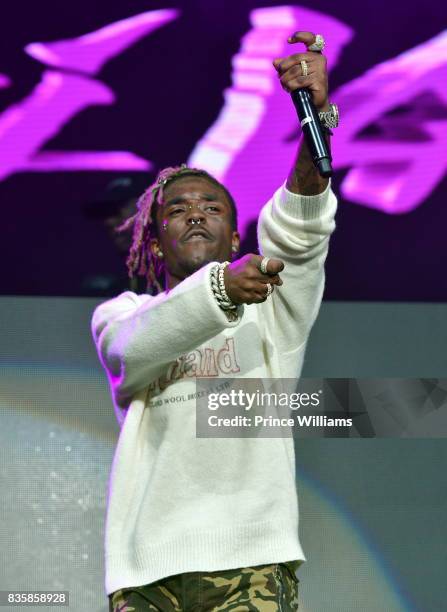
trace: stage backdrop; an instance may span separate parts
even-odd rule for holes
[[[382,0],[368,2],[313,0],[294,4],[249,0],[194,0],[182,2],[135,0],[131,3],[81,0],[67,4],[49,0],[33,3],[15,0],[0,19],[0,174],[2,293],[22,295],[103,295],[114,292],[106,279],[124,274],[124,256],[117,251],[102,223],[87,216],[84,205],[99,196],[110,181],[124,176],[140,177],[147,185],[161,167],[186,162],[208,169],[228,186],[238,203],[245,250],[255,251],[255,223],[261,206],[283,182],[291,165],[299,135],[296,116],[289,96],[280,88],[271,60],[305,48],[286,44],[286,38],[297,29],[324,33],[327,43],[331,99],[340,105],[341,123],[333,138],[335,176],[332,183],[341,203],[327,265],[326,300],[447,301],[445,230],[447,223],[445,171],[447,136],[447,83],[445,7],[435,0],[418,3]]]

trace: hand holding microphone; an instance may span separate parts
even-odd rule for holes
[[[314,163],[322,177],[331,177],[333,172],[331,164],[332,158],[324,134],[331,128],[338,127],[338,107],[334,104],[330,104],[328,100],[328,83],[326,58],[321,52],[324,47],[324,38],[320,35],[315,35],[310,32],[297,32],[288,39],[288,43],[303,42],[307,47],[307,52],[294,54],[285,58],[279,58],[274,60],[273,64],[278,73],[283,89],[290,93],[298,115],[305,139]]]

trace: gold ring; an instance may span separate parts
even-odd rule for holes
[[[308,76],[308,65],[306,61],[307,60],[301,60],[300,62],[302,70],[302,76],[304,77]]]

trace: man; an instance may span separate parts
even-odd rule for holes
[[[118,232],[117,228],[123,224],[128,218],[136,212],[136,205],[139,197],[148,184],[148,175],[140,173],[136,175],[121,176],[109,182],[101,194],[95,199],[84,204],[81,209],[85,217],[90,220],[101,223],[105,229],[117,252],[121,255],[128,253],[132,240],[131,232]],[[90,275],[84,278],[82,284],[83,294],[111,297],[128,289],[137,292],[144,291],[146,283],[140,283],[141,278],[136,277],[129,279],[124,269],[122,274],[100,274]]]
[[[258,237],[261,255],[249,254],[229,262],[239,249],[235,204],[226,189],[206,172],[185,167],[165,169],[139,200],[137,213],[122,228],[133,227],[133,241],[127,263],[130,274],[144,274],[153,295],[126,292],[98,307],[93,315],[92,329],[99,355],[107,372],[121,429],[111,471],[106,529],[106,587],[111,610],[218,611],[230,610],[289,611],[298,609],[298,579],[295,571],[305,559],[299,540],[293,440],[289,438],[197,438],[195,434],[195,377],[299,378],[308,335],[318,313],[324,287],[324,266],[337,203],[328,180],[321,178],[313,166],[305,143],[301,141],[296,162],[287,180],[263,208],[258,221]],[[289,92],[300,87],[310,87],[317,110],[329,111],[326,65],[323,55],[310,49],[319,40],[310,32],[297,32],[288,42],[304,42],[309,51],[273,61],[284,89]]]

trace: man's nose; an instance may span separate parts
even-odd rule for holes
[[[199,223],[203,223],[206,217],[204,212],[199,205],[189,205],[187,212],[187,223],[190,224]]]

